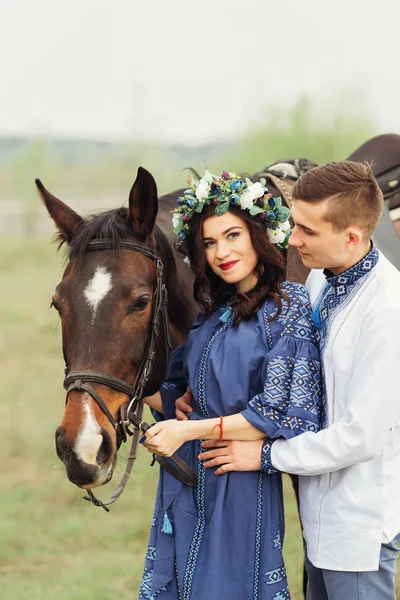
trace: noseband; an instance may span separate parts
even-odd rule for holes
[[[131,473],[136,457],[139,434],[146,432],[150,426],[142,420],[143,408],[143,394],[152,372],[155,355],[155,349],[156,339],[159,334],[161,321],[163,326],[167,367],[169,354],[171,347],[167,306],[168,300],[167,288],[163,280],[163,263],[158,252],[149,246],[144,245],[132,240],[121,240],[119,244],[119,249],[128,249],[139,253],[154,261],[156,268],[156,282],[153,297],[153,312],[151,326],[147,348],[132,386],[123,380],[116,377],[92,370],[82,371],[69,371],[66,365],[64,387],[67,392],[66,403],[71,390],[86,391],[93,398],[112,425],[116,432],[118,450],[122,442],[126,442],[128,435],[132,436],[132,443],[126,469],[118,486],[108,501],[103,502],[96,498],[90,489],[84,499],[90,501],[96,506],[100,506],[108,512],[108,505],[113,503],[122,493]],[[180,457],[175,454],[167,459],[155,455],[155,460],[167,471],[186,485],[193,486],[198,482],[195,474]],[[111,388],[127,395],[130,400],[121,405],[118,419],[116,420],[101,397],[89,383],[97,383]],[[86,247],[87,251],[96,250],[112,250],[112,239],[91,240]],[[133,424],[133,431],[129,428]]]

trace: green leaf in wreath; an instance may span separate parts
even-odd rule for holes
[[[251,216],[254,216],[263,212],[265,212],[265,208],[261,207],[257,205],[253,204],[254,205],[250,208],[250,212],[249,210]]]
[[[219,216],[220,216],[226,212],[228,210],[229,206],[229,201],[224,201],[226,202],[220,202],[222,203],[218,204],[215,210],[215,213]]]
[[[280,206],[279,209],[277,216],[278,221],[280,222],[284,222],[289,219],[290,215],[290,210],[287,208],[283,206]]]

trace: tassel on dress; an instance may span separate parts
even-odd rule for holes
[[[164,512],[163,519],[163,524],[162,529],[161,531],[166,534],[172,534],[173,532],[172,526],[167,514],[167,512]]]

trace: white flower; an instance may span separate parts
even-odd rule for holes
[[[242,209],[246,209],[248,210],[252,207],[254,199],[254,197],[251,191],[252,190],[245,189],[240,195],[240,205]]]
[[[174,230],[177,227],[180,222],[180,216],[176,215],[178,214],[173,214],[172,217],[172,223]]]
[[[263,186],[258,182],[252,183],[247,179],[248,186],[240,195],[240,204],[242,208],[249,210],[253,205],[255,200],[263,196],[265,192]]]
[[[286,232],[291,229],[291,225],[289,221],[288,220],[283,223],[279,224],[279,229],[280,229],[285,232]]]
[[[186,256],[183,260],[184,263],[190,267],[191,263],[190,259],[188,259],[190,258]]]
[[[209,186],[209,182],[206,177],[208,173],[208,171],[207,170],[205,176],[201,179],[195,193],[198,201],[202,201],[202,200],[207,198],[208,196]]]
[[[268,237],[270,242],[274,244],[278,244],[284,242],[286,238],[286,233],[279,228],[280,229],[274,229],[268,228],[267,231]]]

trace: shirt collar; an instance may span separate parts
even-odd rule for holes
[[[345,271],[336,275],[333,274],[328,268],[323,271],[328,283],[335,287],[338,285],[342,285],[351,286],[359,279],[371,271],[377,263],[379,258],[379,252],[371,241],[372,246],[370,251],[357,263]]]

